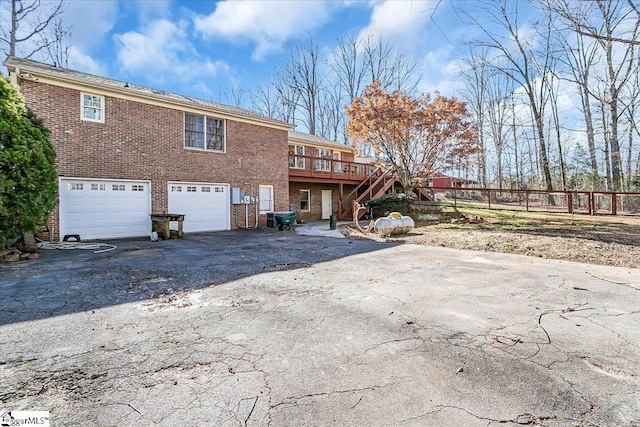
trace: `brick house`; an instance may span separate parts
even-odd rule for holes
[[[299,218],[309,221],[325,219],[329,219],[330,215],[337,215],[343,219],[349,219],[345,212],[350,207],[351,199],[346,197],[349,193],[354,193],[355,189],[371,174],[378,170],[370,163],[354,157],[354,148],[316,136],[293,131],[289,131],[289,197],[293,208],[298,212]]]
[[[79,235],[83,240],[147,236],[151,230],[150,213],[185,214],[184,232],[213,231],[267,225],[266,212],[296,210],[300,219],[308,221],[326,219],[335,214],[341,220],[351,219],[353,201],[362,202],[393,190],[393,183],[368,161],[355,158],[353,148],[316,136],[293,131],[293,125],[241,109],[49,65],[31,60],[10,57],[4,62],[14,85],[18,86],[28,105],[51,132],[50,139],[57,154],[56,166],[59,177],[59,201],[47,223],[56,240],[62,240],[65,235]]]
[[[289,209],[288,149],[288,131],[292,125],[245,110],[61,68],[29,60],[10,57],[5,62],[12,81],[20,90],[27,104],[51,131],[50,139],[57,154],[56,165],[59,177],[59,202],[51,216],[49,226],[57,240],[66,235],[79,234],[82,239],[90,239],[147,236],[150,231],[150,213],[185,213],[184,232],[225,230],[247,225],[266,225],[266,212]],[[232,204],[231,193],[234,188],[240,188],[254,205]]]

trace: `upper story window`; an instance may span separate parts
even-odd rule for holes
[[[81,119],[86,121],[90,121],[104,123],[105,111],[105,101],[104,96],[97,95],[85,93],[81,93]]]
[[[301,145],[289,145],[289,152],[290,153],[289,160],[289,167],[299,169],[305,169],[305,157],[301,157],[305,155],[305,147]]]
[[[225,151],[225,124],[224,120],[216,119],[206,116],[190,114],[185,113],[185,140],[184,144],[185,148],[191,148],[210,151]]]
[[[329,149],[319,148],[318,147],[317,151],[319,159],[315,161],[315,170],[326,171],[330,171],[330,163],[329,159],[331,158],[330,151]]]

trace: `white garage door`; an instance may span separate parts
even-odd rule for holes
[[[150,198],[150,182],[141,181],[83,179],[60,178],[60,235],[61,241],[65,235],[77,234],[83,240],[112,238],[135,237],[149,235],[151,229],[150,214],[151,205]]]
[[[169,213],[185,215],[183,227],[185,232],[230,230],[230,197],[228,184],[202,183],[168,182],[168,201]]]

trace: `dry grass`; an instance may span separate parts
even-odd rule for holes
[[[404,235],[396,236],[386,239],[415,244],[497,252],[521,254],[538,257],[631,268],[640,268],[640,217],[618,217],[537,213],[514,211],[494,211],[478,209],[461,209],[460,212],[467,220],[417,224],[413,231]],[[352,237],[379,238],[371,236],[359,236],[355,233]]]

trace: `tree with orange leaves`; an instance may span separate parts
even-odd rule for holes
[[[394,174],[403,187],[406,194],[410,195],[416,187],[438,170],[444,170],[460,163],[472,160],[479,152],[475,129],[468,119],[466,104],[454,98],[447,98],[438,94],[432,99],[430,93],[414,98],[400,91],[388,93],[380,88],[378,81],[365,88],[361,97],[356,99],[345,109],[348,119],[347,136],[352,139],[358,153],[365,153],[369,147],[377,160],[376,165],[384,171]]]

